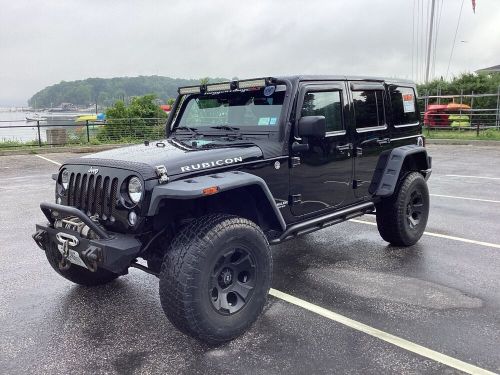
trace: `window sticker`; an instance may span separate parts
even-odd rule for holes
[[[259,117],[258,124],[259,126],[264,125],[269,125],[270,121],[270,118],[268,117],[261,117],[260,119]]]
[[[271,117],[269,123],[269,125],[276,125],[277,119],[276,117]]]
[[[276,87],[274,86],[266,86],[263,92],[266,97],[271,96],[275,91]]]
[[[408,113],[415,112],[415,107],[413,94],[404,94],[402,95],[403,101],[403,108],[405,113]]]

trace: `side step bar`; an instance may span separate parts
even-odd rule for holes
[[[285,230],[280,236],[280,237],[270,241],[270,245],[275,245],[298,236],[324,228],[371,212],[376,208],[373,202],[366,202],[361,204],[343,209],[329,214],[292,225]]]

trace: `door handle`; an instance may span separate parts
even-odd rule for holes
[[[383,139],[378,139],[377,142],[379,145],[389,144],[391,141],[391,139],[389,138],[381,138]]]
[[[350,143],[343,145],[337,145],[336,148],[337,151],[346,151],[352,149],[352,144]]]

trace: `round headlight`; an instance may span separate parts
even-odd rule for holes
[[[141,181],[139,178],[134,176],[135,177],[130,178],[128,185],[128,193],[130,198],[133,203],[138,203],[140,200],[142,196],[143,189]]]

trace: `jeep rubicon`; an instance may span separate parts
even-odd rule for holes
[[[431,160],[425,149],[414,83],[404,80],[338,76],[292,76],[235,81],[178,88],[179,93],[167,122],[165,139],[107,151],[66,161],[55,176],[55,202],[40,205],[49,223],[37,225],[34,239],[56,272],[74,283],[90,286],[102,285],[128,273],[129,267],[135,267],[159,277],[160,300],[166,316],[181,331],[209,343],[219,343],[233,339],[248,329],[261,313],[271,284],[272,262],[270,246],[364,214],[375,214],[379,232],[384,240],[396,246],[411,246],[419,240],[426,226],[429,209],[429,196],[426,182],[431,172]]]

